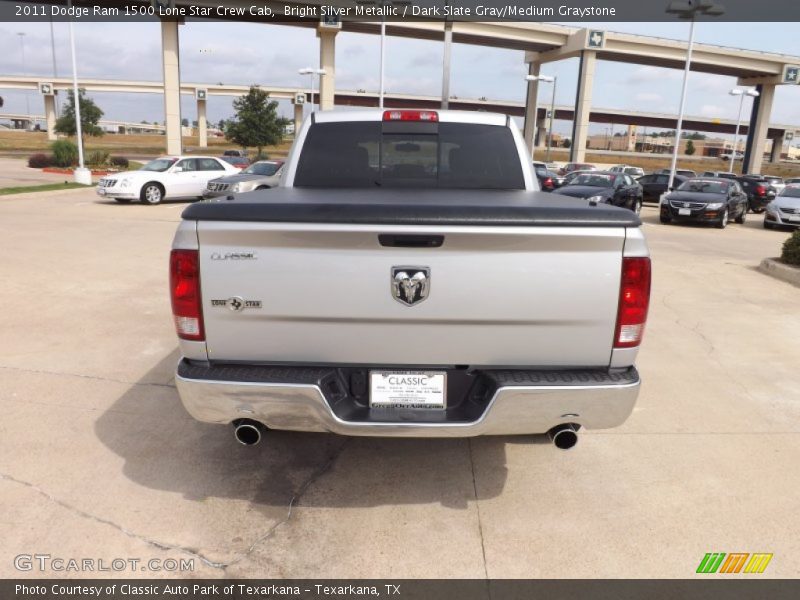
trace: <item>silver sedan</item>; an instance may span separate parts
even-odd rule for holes
[[[800,227],[800,184],[787,184],[778,196],[766,206],[764,225],[767,229],[784,226]]]
[[[278,186],[283,169],[284,161],[280,160],[265,160],[254,163],[244,170],[237,174],[210,180],[202,196],[207,199],[226,195],[232,193],[240,193],[253,191],[259,189],[265,189]]]

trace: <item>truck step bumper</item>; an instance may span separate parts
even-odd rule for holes
[[[556,370],[484,370],[461,374],[461,379],[473,378],[463,385],[464,392],[459,404],[447,410],[369,410],[364,401],[351,395],[346,379],[354,368],[316,367],[279,367],[228,365],[198,365],[182,359],[176,374],[176,386],[185,409],[198,421],[226,424],[243,419],[258,420],[270,429],[334,433],[353,436],[402,437],[462,437],[543,433],[560,424],[570,423],[593,429],[611,428],[621,425],[632,412],[640,387],[640,376],[634,367],[610,372],[606,369]],[[448,371],[448,379],[457,380],[456,374]]]

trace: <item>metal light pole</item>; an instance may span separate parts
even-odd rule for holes
[[[73,80],[73,87],[76,127],[76,133],[79,158],[79,168],[74,171],[74,178],[76,183],[80,183],[86,185],[91,185],[91,171],[85,168],[84,163],[84,154],[82,134],[82,128],[80,107],[76,56],[73,23],[72,18],[69,21],[69,32]],[[69,1],[67,5],[71,8],[73,2]]]
[[[550,162],[550,157],[554,128],[555,105],[557,76],[553,76],[552,96],[551,103],[551,108],[548,132],[547,149],[545,162]]]
[[[21,47],[23,74],[27,76],[27,70],[25,54],[25,49],[24,38],[26,34],[23,32],[18,32],[17,35],[19,36]],[[30,119],[30,114],[29,95],[27,89],[24,93],[25,97],[26,110],[26,114]],[[31,123],[29,120],[29,124]]]
[[[677,164],[677,160],[680,146],[683,120],[692,55],[694,39],[694,28],[696,15],[718,16],[724,14],[724,7],[710,0],[673,0],[668,6],[666,12],[690,21],[689,37],[682,86],[680,105],[674,146],[667,189],[672,188]]]
[[[385,53],[386,27],[385,18],[383,15],[381,18],[380,45],[380,73],[379,96],[379,108],[383,109],[384,105],[385,72]]]
[[[381,8],[380,41],[380,72],[379,105],[380,109],[384,107],[385,84],[385,55],[386,33],[386,26],[385,17],[387,12],[390,12],[394,5],[407,5],[411,4],[411,0],[356,0],[356,4],[373,6]]]
[[[54,78],[58,78],[58,73],[57,66],[55,45],[54,28],[52,13],[50,16],[50,26],[51,48],[52,59],[53,69],[53,74]],[[59,106],[58,97],[56,94],[55,99],[55,107],[56,115],[58,118],[59,112]]]
[[[444,40],[443,63],[442,92],[441,109],[448,109],[449,105],[450,87],[451,54],[452,40],[452,27],[453,25],[451,21],[445,21],[444,28]]]
[[[733,151],[732,149],[730,169],[733,173],[736,160],[736,155],[737,151],[743,105],[745,96],[755,97],[759,96],[759,92],[753,89],[747,89],[735,88],[729,91],[730,95],[740,97],[739,107],[733,145]]]
[[[533,116],[534,121],[533,130],[533,142],[531,146],[531,156],[533,159],[536,146],[536,132],[538,125],[538,87],[537,89],[537,93],[534,99]],[[523,78],[528,82],[535,81],[540,81],[546,83],[553,83],[553,103],[552,107],[554,110],[555,94],[555,76],[537,75],[527,75]],[[549,160],[549,145],[548,143],[547,160]],[[552,112],[551,114],[550,128],[552,128]],[[552,136],[552,130],[548,135]]]
[[[326,74],[325,69],[318,68],[316,69],[308,67],[308,68],[299,69],[298,73],[302,75],[310,75],[311,79],[310,85],[311,105],[311,112],[315,112],[314,105],[314,98],[315,92],[314,77],[315,75],[320,76]]]

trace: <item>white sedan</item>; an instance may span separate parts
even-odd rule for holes
[[[239,169],[217,158],[200,156],[179,156],[158,158],[144,165],[141,169],[107,176],[98,181],[97,194],[104,197],[112,197],[118,202],[125,203],[138,199],[144,204],[156,205],[167,199],[187,198],[192,199],[201,198],[209,180],[239,173]]]

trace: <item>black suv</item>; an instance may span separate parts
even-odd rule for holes
[[[777,194],[777,190],[771,184],[769,180],[764,177],[757,175],[747,175],[736,178],[747,195],[749,209],[755,213],[760,213],[764,211],[767,205],[774,199]]]

